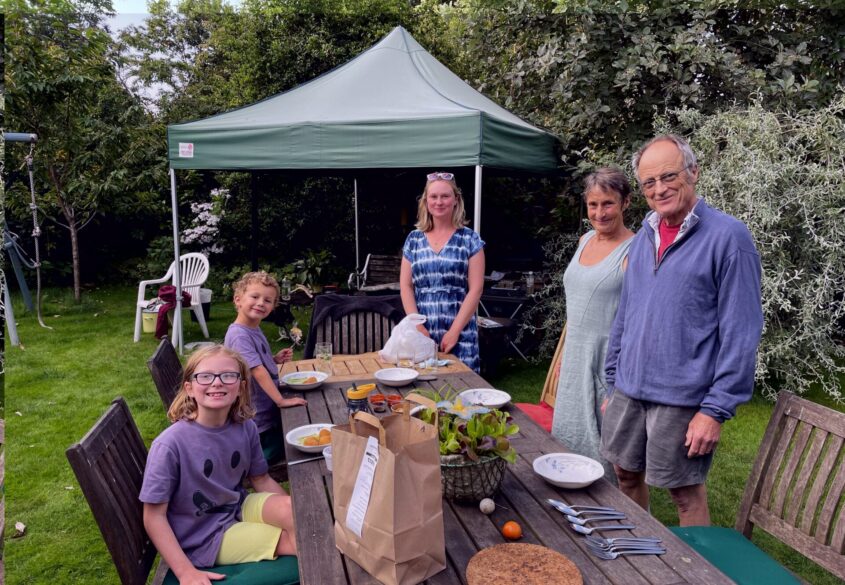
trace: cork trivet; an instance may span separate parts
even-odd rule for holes
[[[584,585],[581,573],[574,563],[565,556],[547,547],[531,544],[510,543],[497,545],[482,550],[473,556],[467,567],[466,578],[468,585],[512,585],[516,583],[523,585]]]

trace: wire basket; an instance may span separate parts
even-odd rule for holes
[[[479,501],[484,498],[492,496],[499,488],[504,476],[506,461],[498,456],[483,456],[477,461],[472,461],[464,455],[446,455],[441,457],[441,474],[443,493],[443,497],[451,500],[468,501]]]

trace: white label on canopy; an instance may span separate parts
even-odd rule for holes
[[[179,142],[179,158],[194,158],[194,143],[183,143]]]
[[[346,519],[346,526],[361,539],[363,524],[369,504],[370,495],[375,472],[379,457],[378,440],[373,437],[368,437],[366,449],[359,468]]]

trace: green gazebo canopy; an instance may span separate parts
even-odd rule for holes
[[[477,92],[422,48],[403,27],[397,27],[381,41],[352,60],[304,84],[254,104],[197,121],[168,126],[169,161],[172,169],[256,170],[261,169],[333,169],[484,166],[538,172],[551,172],[559,167],[555,151],[556,137],[522,120]]]

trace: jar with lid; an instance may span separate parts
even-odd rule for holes
[[[375,388],[375,384],[367,384],[360,386],[354,386],[347,389],[347,405],[349,417],[360,411],[366,412],[372,414],[368,400],[369,393]]]

